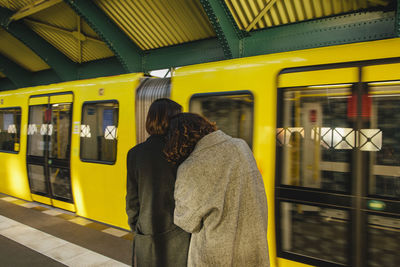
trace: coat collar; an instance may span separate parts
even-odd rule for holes
[[[194,149],[192,153],[195,153],[202,150],[215,145],[226,141],[232,138],[232,137],[226,134],[220,130],[217,130],[205,136],[201,139],[199,140]]]

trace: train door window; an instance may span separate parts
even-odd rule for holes
[[[49,150],[49,157],[57,159],[65,159],[69,157],[70,145],[69,141],[70,139],[70,127],[71,111],[72,105],[65,103],[57,103],[52,105],[51,120],[52,130],[52,134],[50,135]]]
[[[20,145],[20,136],[21,114],[21,108],[7,108],[3,109],[0,109],[0,152],[18,152]]]
[[[370,180],[368,193],[372,195],[378,195],[382,197],[390,197],[400,199],[400,133],[399,129],[400,117],[400,82],[395,85],[385,83],[369,83],[369,96],[371,99],[371,117],[369,131],[364,134],[365,143],[364,147],[364,151],[370,151],[370,158],[371,162],[370,167]]]
[[[117,148],[117,139],[118,117],[119,106],[117,101],[109,101],[107,102],[92,102],[83,104],[80,140],[81,140],[81,145],[80,156],[83,161],[112,164],[116,162]]]
[[[201,114],[211,121],[216,122],[217,127],[229,135],[233,137],[244,139],[250,147],[252,147],[253,127],[254,99],[253,95],[248,91],[243,92],[221,93],[215,93],[197,94],[193,95],[190,101],[190,112]]]
[[[40,105],[30,106],[29,111],[29,116],[28,135],[29,139],[28,144],[28,150],[27,152],[28,156],[34,156],[45,157],[45,143],[47,132],[48,126],[46,117],[49,113],[48,109],[47,104],[44,105]]]
[[[351,84],[341,84],[343,85],[290,88],[284,89],[282,93],[283,101],[283,125],[278,130],[277,142],[281,150],[282,178],[280,182],[285,185],[296,186],[344,192],[349,192],[351,184],[351,174],[349,170],[349,165],[352,150],[355,146],[355,132],[352,128],[351,122],[348,118],[347,110],[351,89]]]

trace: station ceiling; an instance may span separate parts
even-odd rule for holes
[[[147,72],[152,70],[227,59],[338,44],[395,37],[399,35],[398,0],[139,0],[0,0],[0,90],[4,90],[65,81],[135,72]]]

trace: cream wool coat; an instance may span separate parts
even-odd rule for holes
[[[189,250],[188,265],[197,267],[208,266],[218,267],[235,266],[240,267],[269,266],[269,256],[267,240],[267,224],[268,218],[267,201],[263,181],[252,153],[247,144],[241,139],[233,138],[218,130],[202,138],[197,144],[190,156],[179,166],[175,188],[175,200],[174,223],[186,231],[192,233]]]

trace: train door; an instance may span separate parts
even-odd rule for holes
[[[71,187],[70,172],[71,123],[73,96],[71,92],[67,94],[58,94],[43,96],[34,96],[29,99],[29,114],[28,131],[27,154],[27,168],[28,176],[32,198],[36,201],[75,212],[75,210]]]
[[[277,228],[278,256],[284,259],[319,266],[396,266],[400,260],[400,243],[400,175],[400,64],[389,64],[377,65],[370,66],[344,67],[336,69],[324,69],[318,68],[280,74],[279,80],[279,102],[277,141],[276,222]]]
[[[362,179],[365,183],[363,189],[362,207],[365,225],[364,229],[366,244],[365,250],[367,255],[365,266],[397,266],[400,260],[400,172],[400,63],[366,66],[362,68],[362,79],[366,94],[363,100],[363,119],[367,130],[360,138],[365,163],[363,167],[363,175]]]
[[[358,266],[354,254],[360,243],[361,234],[355,231],[361,220],[357,204],[359,187],[355,181],[360,163],[353,160],[354,154],[357,149],[357,118],[347,112],[353,103],[352,96],[359,84],[359,67],[345,67],[334,69],[313,68],[284,72],[279,75],[277,143],[275,205],[276,217],[278,266],[291,266],[295,261],[317,266]]]

